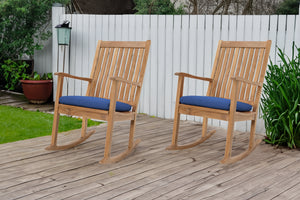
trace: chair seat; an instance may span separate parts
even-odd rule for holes
[[[230,107],[230,99],[221,98],[217,97],[205,96],[182,96],[180,99],[180,103],[183,104],[197,106],[210,108],[217,109],[225,110],[229,111]],[[249,104],[237,101],[237,106],[236,111],[243,112],[249,111],[252,110],[252,106]]]
[[[110,100],[108,99],[101,98],[97,97],[83,96],[61,96],[58,103],[63,104],[75,106],[90,108],[104,110],[109,110],[110,102]],[[121,102],[116,101],[116,111],[121,112],[131,111],[131,105]]]

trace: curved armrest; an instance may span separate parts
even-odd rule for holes
[[[140,87],[141,87],[141,84],[136,82],[134,82],[124,79],[120,77],[111,77],[109,78],[113,81],[114,80],[122,82],[133,85]]]
[[[212,78],[202,77],[197,76],[182,72],[176,72],[175,75],[180,76],[182,76],[195,79],[206,81],[212,82],[214,80]]]
[[[71,78],[85,81],[92,82],[93,79],[84,77],[80,77],[72,75],[62,72],[57,72],[53,74],[55,75],[64,77],[68,77]]]
[[[255,85],[261,87],[263,86],[263,83],[255,82],[247,80],[241,77],[237,76],[238,77],[231,77],[232,80],[240,81],[248,84]]]

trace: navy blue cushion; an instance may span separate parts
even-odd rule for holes
[[[180,103],[183,104],[198,106],[216,109],[229,110],[230,108],[230,99],[221,98],[217,97],[205,96],[182,96],[180,99]],[[252,106],[246,103],[240,102],[238,100],[237,105],[237,107],[236,111],[240,111],[241,112],[246,111],[250,111],[252,108]]]
[[[110,100],[108,99],[101,98],[97,97],[83,96],[62,96],[61,98],[60,96],[59,103],[62,104],[71,105],[75,106],[91,108],[95,109],[108,110],[109,110]],[[129,111],[131,110],[131,106],[128,104],[116,101],[116,111],[122,112],[123,111]]]

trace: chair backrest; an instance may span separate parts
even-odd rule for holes
[[[112,85],[110,77],[120,77],[129,81],[142,84],[146,67],[148,57],[150,45],[150,40],[141,42],[131,41],[103,41],[99,40],[98,43],[91,73],[90,77],[94,80],[89,84],[87,92],[87,96],[94,96],[109,99],[110,97],[111,85]],[[141,90],[141,87],[137,87],[133,85],[121,83],[119,94],[117,101],[123,102],[132,105],[134,111],[136,108],[138,103]]]
[[[231,77],[235,77],[238,76],[250,81],[256,82],[263,83],[267,65],[271,45],[271,41],[269,40],[267,41],[219,41],[216,55],[212,72],[212,76],[213,82],[209,86],[207,94],[208,96],[212,96],[226,98],[230,98],[232,86],[232,81]],[[242,83],[239,95],[238,100],[252,105],[255,111],[257,109],[260,98],[262,87],[255,86],[248,84]]]

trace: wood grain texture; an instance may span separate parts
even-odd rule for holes
[[[224,129],[217,128],[216,133],[200,147],[176,152],[163,150],[170,141],[170,134],[172,133],[173,121],[150,117],[145,115],[138,115],[135,133],[142,140],[135,152],[129,157],[118,163],[111,165],[98,165],[99,155],[103,153],[107,124],[103,124],[97,127],[88,128],[88,131],[95,128],[96,132],[91,138],[81,145],[67,151],[48,152],[42,149],[49,142],[50,136],[43,137],[10,143],[0,145],[1,152],[0,169],[0,199],[48,199],[135,199],[139,200],[166,199],[197,199],[201,198],[216,199],[296,199],[300,195],[299,190],[300,176],[298,172],[300,165],[299,152],[295,150],[277,149],[269,145],[262,143],[243,161],[228,165],[221,165],[217,161],[223,157],[225,138]],[[117,154],[128,145],[128,137],[125,133],[131,125],[125,121],[116,123],[113,129],[114,135],[119,138],[113,143],[114,147],[112,153]],[[199,136],[202,125],[181,120],[180,132],[184,133],[179,137],[183,143],[188,142]],[[242,132],[235,132],[233,139],[233,151],[240,152],[247,144],[247,135]],[[80,130],[76,130],[59,134],[62,142],[66,142],[81,135]],[[216,127],[208,126],[208,132]],[[258,138],[264,138],[261,134]]]

